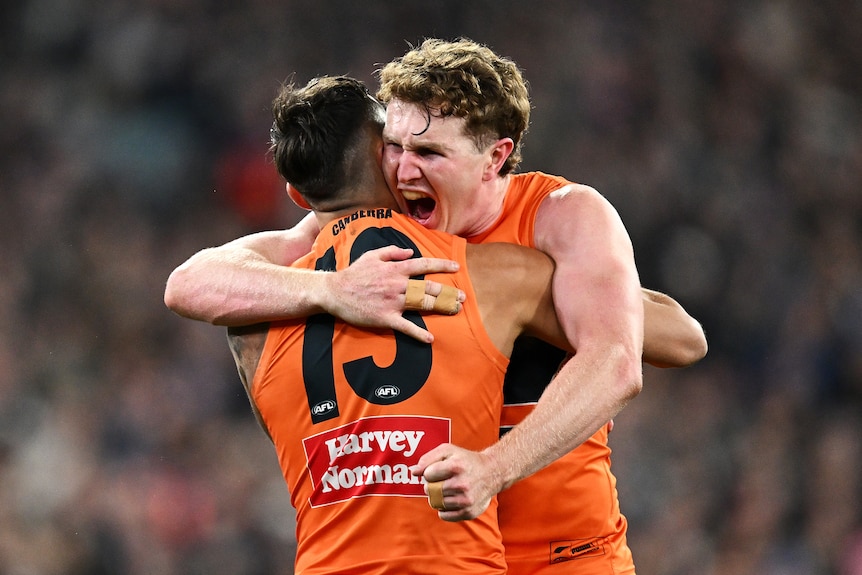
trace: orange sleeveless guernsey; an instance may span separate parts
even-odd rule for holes
[[[326,270],[342,269],[366,251],[388,245],[414,248],[414,255],[454,259],[462,264],[459,273],[428,277],[465,290],[467,299],[460,313],[450,316],[405,312],[405,316],[436,334],[430,346],[389,330],[359,330],[323,313],[303,320],[272,323],[252,386],[252,397],[275,444],[278,459],[297,514],[297,549],[295,569],[297,574],[502,574],[506,572],[495,500],[477,520],[453,523],[440,520],[425,496],[421,479],[410,475],[409,468],[420,456],[443,441],[474,450],[483,449],[497,440],[502,404],[502,386],[508,359],[494,347],[483,327],[465,263],[466,240],[425,229],[408,218],[386,209],[367,209],[332,222],[320,234],[311,253],[295,266]]]
[[[556,462],[498,494],[499,517],[510,575],[569,574],[589,575],[604,574],[634,574],[634,564],[626,540],[627,521],[620,511],[615,478],[611,471],[607,424],[583,444]],[[564,352],[535,339],[523,337],[516,342],[505,383],[501,434],[521,421],[534,406],[543,390],[566,356]],[[539,205],[552,192],[571,183],[565,179],[537,172],[511,175],[502,215],[492,227],[481,235],[469,238],[470,243],[505,242],[534,247],[535,221]]]

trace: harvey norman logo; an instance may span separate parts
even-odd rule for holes
[[[374,495],[391,495],[425,497],[422,478],[413,476],[408,468],[417,462],[420,456],[439,444],[450,441],[451,434],[450,419],[420,416],[382,416],[361,419],[351,423],[310,437],[303,440],[307,464],[314,487],[310,502],[313,507],[344,501],[354,497]]]

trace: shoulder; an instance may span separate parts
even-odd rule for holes
[[[544,191],[556,189],[572,183],[564,177],[549,174],[537,171],[531,172],[523,172],[510,175],[510,186],[520,188],[533,189],[539,191]]]
[[[605,197],[591,186],[583,184],[568,182],[549,193],[544,201],[549,203],[574,202],[583,203],[587,205],[594,202],[603,204],[608,203]]]
[[[584,184],[570,183],[551,192],[545,197],[539,207],[538,217],[555,219],[569,219],[573,218],[580,219],[615,217],[616,211],[609,201],[593,187]]]
[[[544,198],[537,211],[535,235],[536,246],[544,251],[555,246],[566,245],[574,237],[582,238],[614,236],[618,234],[627,235],[618,213],[612,204],[593,187],[582,184],[571,183],[553,191]]]
[[[516,209],[515,206],[519,204],[530,204],[537,205],[542,203],[551,195],[561,190],[574,186],[579,186],[559,176],[554,176],[540,172],[527,172],[510,175],[507,193],[508,204],[507,209]]]

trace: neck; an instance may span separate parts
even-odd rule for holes
[[[480,219],[477,222],[464,236],[469,238],[480,235],[489,229],[498,219],[502,213],[510,180],[509,175],[495,178],[489,185],[492,189],[491,193],[487,194],[488,199],[482,212],[488,215]]]
[[[351,183],[350,187],[344,189],[338,196],[341,200],[333,202],[325,209],[313,209],[320,228],[332,221],[351,214],[360,209],[381,208],[389,208],[398,211],[398,204],[383,179],[382,173],[378,170],[373,177],[358,175]]]
[[[360,209],[357,205],[352,207],[330,211],[315,211],[314,213],[319,227],[322,229],[331,222],[338,219],[351,214]]]
[[[368,202],[356,203],[349,206],[328,211],[316,210],[314,212],[319,228],[322,229],[326,225],[335,220],[348,216],[361,209],[383,208],[392,209],[395,213],[400,211],[397,205],[392,201],[390,196],[390,201],[385,201],[381,200],[376,202]]]

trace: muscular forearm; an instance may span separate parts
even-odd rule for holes
[[[483,451],[493,462],[492,468],[499,470],[498,483],[504,488],[544,467],[580,445],[616,415],[642,388],[641,361],[634,349],[617,346],[613,349],[605,348],[602,353],[591,353],[583,349],[564,365],[546,389],[533,412],[494,445]]]
[[[433,339],[431,333],[402,316],[408,278],[428,274],[457,271],[458,262],[434,258],[412,258],[413,250],[390,246],[367,252],[347,268],[336,272],[320,272],[287,266],[310,251],[314,238],[295,228],[287,231],[264,232],[236,240],[225,245],[200,251],[175,270],[168,279],[164,299],[167,306],[178,315],[219,325],[240,326],[268,321],[304,317],[315,313],[326,312],[357,326],[394,329],[429,344]],[[425,281],[426,294],[439,294],[440,283]]]
[[[308,315],[320,311],[320,298],[324,292],[325,274],[302,269],[294,269],[287,266],[310,251],[317,230],[316,221],[307,218],[292,229],[259,233],[237,239],[222,246],[201,250],[172,272],[167,282],[164,299],[168,308],[182,316],[220,325],[236,326]]]
[[[273,320],[300,317],[323,310],[316,297],[324,291],[324,273],[273,264],[252,251],[240,249],[229,251],[218,248],[209,248],[198,253],[174,271],[169,278],[165,294],[165,303],[173,311],[182,316],[219,325],[238,326]]]
[[[546,389],[534,411],[495,444],[480,452],[465,450],[451,444],[442,444],[423,455],[411,471],[429,482],[441,481],[450,506],[439,514],[443,520],[456,521],[475,518],[485,510],[494,495],[566,454],[585,441],[619,412],[641,388],[640,359],[640,346],[605,345],[595,348],[596,352],[587,349],[566,364]],[[616,381],[612,389],[608,389],[608,381]]]

